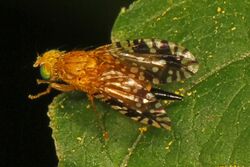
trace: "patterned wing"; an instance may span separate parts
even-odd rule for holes
[[[198,71],[199,66],[197,61],[193,55],[186,49],[174,43],[165,40],[151,39],[138,39],[134,40],[130,40],[113,43],[110,47],[110,51],[113,56],[117,57],[126,64],[131,67],[132,66],[139,68],[145,71],[145,75],[148,80],[155,84],[164,83],[169,83],[173,81],[180,81],[190,77]]]
[[[151,92],[151,88],[147,81],[141,81],[137,78],[140,77],[135,75],[131,76],[130,70],[122,71],[119,69],[117,70],[112,70],[108,72],[103,73],[100,79],[104,84],[99,88],[100,92],[99,94],[95,96],[95,97],[100,99],[111,105],[114,109],[136,121],[153,126],[159,128],[161,127],[170,130],[170,120],[165,110],[155,95]]]

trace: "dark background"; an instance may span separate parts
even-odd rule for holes
[[[110,43],[110,35],[113,24],[122,6],[127,7],[133,0],[48,0],[23,0],[19,1],[0,2],[0,66],[1,78],[0,83],[1,89],[0,112],[0,167],[12,166],[33,167],[49,167],[56,166],[57,160],[54,144],[51,136],[52,130],[48,127],[49,119],[47,116],[47,108],[53,98],[58,92],[54,92],[48,96],[32,101],[27,98],[28,94],[37,93],[45,88],[41,86],[37,86],[35,80],[39,77],[39,71],[34,69],[32,65],[36,59],[36,53],[42,53],[50,49],[57,48],[65,50],[101,45],[106,43]]]

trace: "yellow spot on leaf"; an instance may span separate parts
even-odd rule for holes
[[[231,30],[232,31],[236,30],[236,27],[232,27]]]
[[[180,83],[185,83],[185,81],[183,80],[181,80]]]
[[[220,7],[217,7],[217,13],[223,13],[224,15],[225,11]]]
[[[174,93],[178,95],[184,96],[185,90],[184,88],[179,88],[181,89],[176,90]]]
[[[165,148],[167,150],[169,150],[171,145],[172,145],[173,141],[170,141]]]
[[[219,14],[222,10],[222,8],[220,7],[219,8],[218,6],[217,11]]]
[[[141,134],[142,134],[147,131],[147,127],[140,127],[139,130]]]
[[[82,138],[80,137],[75,138],[79,141],[82,141]]]

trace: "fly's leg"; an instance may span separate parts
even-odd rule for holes
[[[97,118],[97,122],[99,122],[100,128],[101,128],[103,137],[106,142],[109,138],[109,133],[107,132],[105,127],[102,121],[101,122],[102,118],[102,116],[99,112],[98,114],[96,107],[94,103],[94,96],[90,94],[88,94],[88,97],[90,101],[94,111],[96,114]]]
[[[35,95],[29,95],[28,98],[32,100],[48,94],[51,92],[52,88],[60,91],[65,92],[74,90],[74,87],[70,86],[70,85],[55,83],[51,83],[50,81],[40,80],[38,78],[37,82],[38,86],[40,84],[49,84],[49,85],[46,90]]]
[[[50,83],[50,86],[54,89],[64,92],[72,91],[76,89],[73,87],[74,86],[64,84],[52,83]]]
[[[32,100],[36,99],[40,97],[50,93],[51,92],[51,88],[49,85],[46,90],[35,95],[28,95],[28,98]]]
[[[93,108],[94,112],[98,113],[97,112],[96,107],[94,103],[94,97],[90,94],[88,94],[88,96],[87,94],[89,101],[90,99],[91,105]]]

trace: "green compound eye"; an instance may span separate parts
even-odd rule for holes
[[[41,75],[44,80],[49,80],[51,76],[50,73],[50,71],[43,65],[41,65],[40,69],[40,73]]]

